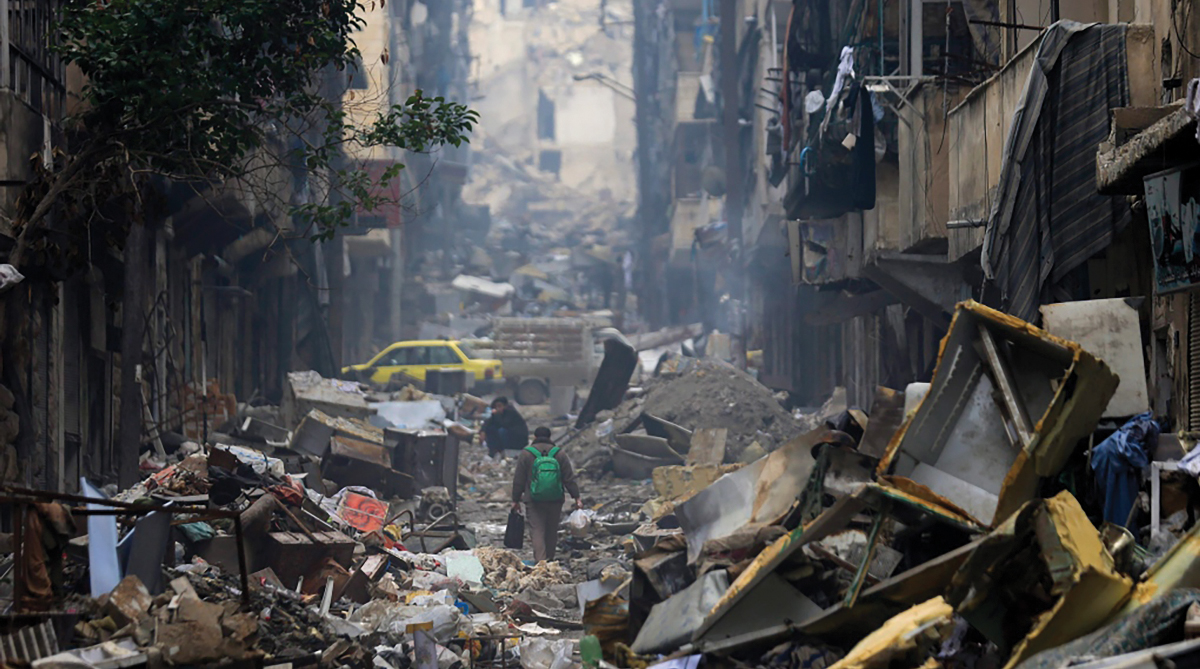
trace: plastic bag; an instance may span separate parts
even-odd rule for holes
[[[572,662],[573,642],[569,640],[550,640],[538,637],[531,637],[522,642],[519,647],[520,662],[523,669],[570,669]]]
[[[11,264],[0,264],[0,292],[5,291],[24,280],[25,277]]]
[[[595,433],[596,437],[601,438],[605,437],[611,434],[613,431],[614,426],[613,419],[610,418],[599,424],[595,429]]]
[[[584,537],[594,521],[595,512],[591,510],[576,509],[567,518],[566,523],[568,531],[575,537]]]

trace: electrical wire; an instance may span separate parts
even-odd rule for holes
[[[1184,51],[1193,58],[1200,59],[1199,55],[1189,49],[1183,36],[1180,31],[1177,19],[1178,12],[1173,10],[1171,18],[1172,26],[1179,44]],[[1184,26],[1186,30],[1190,18],[1192,3],[1184,3],[1187,14],[1184,17]]]

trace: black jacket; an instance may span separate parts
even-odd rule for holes
[[[509,406],[502,412],[493,414],[486,422],[484,426],[485,433],[492,428],[504,428],[512,434],[515,441],[523,448],[529,441],[529,431],[525,420],[514,407]]]

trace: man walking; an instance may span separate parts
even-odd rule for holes
[[[550,561],[554,560],[564,497],[564,490],[574,498],[576,508],[582,508],[580,492],[573,467],[568,457],[552,442],[550,428],[540,427],[536,430],[533,444],[523,449],[517,461],[512,490],[513,510],[519,510],[521,501],[526,501],[527,516],[533,548],[535,562]]]
[[[482,428],[489,456],[495,457],[507,450],[519,450],[527,447],[529,436],[528,428],[524,419],[516,409],[510,405],[507,397],[498,397],[491,403],[492,415],[484,424]]]

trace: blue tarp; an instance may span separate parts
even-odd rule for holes
[[[1148,411],[1132,418],[1117,431],[1094,448],[1092,465],[1099,490],[1104,497],[1103,520],[1126,527],[1136,534],[1138,525],[1129,516],[1139,490],[1139,472],[1149,465],[1152,452],[1160,433],[1160,428]]]

